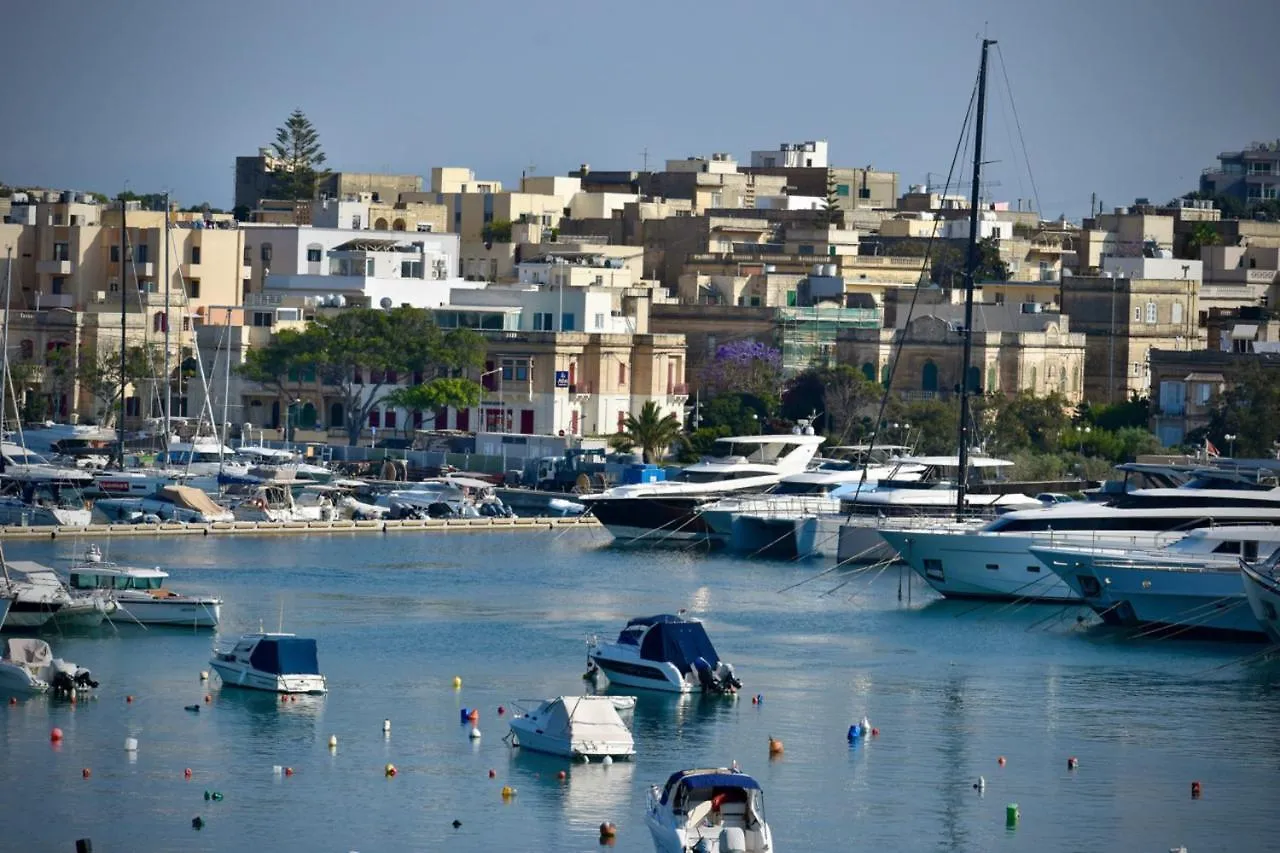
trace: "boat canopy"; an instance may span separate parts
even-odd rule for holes
[[[682,787],[687,790],[703,790],[717,788],[760,790],[760,785],[755,779],[747,774],[727,769],[716,769],[712,770],[685,770],[674,773],[667,780],[661,799],[662,804],[667,803],[670,796],[677,788]]]
[[[36,667],[42,667],[51,664],[53,659],[52,651],[47,642],[38,639],[20,638],[13,638],[8,640],[7,659],[14,663],[24,664]]]
[[[163,486],[156,495],[162,500],[184,508],[199,512],[208,516],[225,514],[226,510],[212,501],[206,493],[194,487],[177,485]]]
[[[583,696],[562,696],[548,702],[534,714],[541,719],[541,729],[545,735],[572,740],[579,738],[598,741],[625,739],[631,735],[614,706],[612,696]]]
[[[256,670],[275,675],[319,675],[316,642],[312,639],[288,637],[268,637],[259,641],[250,654],[250,663]]]
[[[705,631],[701,622],[683,619],[677,616],[666,614],[647,618],[649,627],[640,641],[640,657],[646,660],[670,662],[684,675],[693,670],[693,661],[703,657],[714,669],[720,663],[715,649]],[[631,629],[646,624],[646,620],[634,620],[627,626]],[[635,644],[635,639],[625,640],[620,636],[619,641]]]

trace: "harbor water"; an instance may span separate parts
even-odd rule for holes
[[[778,850],[1164,851],[1184,845],[1191,853],[1276,849],[1280,818],[1273,805],[1280,768],[1280,664],[1258,657],[1258,646],[1158,640],[1077,620],[1084,608],[946,602],[892,568],[857,574],[834,573],[783,591],[823,570],[823,564],[748,560],[693,550],[622,550],[601,529],[569,531],[272,537],[135,537],[98,543],[118,562],[166,568],[177,590],[218,592],[225,600],[220,638],[277,627],[316,639],[330,694],[291,701],[199,681],[215,638],[210,632],[120,625],[72,635],[45,634],[58,656],[90,668],[101,684],[95,700],[68,703],[37,697],[0,710],[0,850],[70,852],[78,838],[92,838],[95,851],[307,850],[312,851],[580,851],[596,848],[600,823],[616,822],[618,851],[653,850],[643,819],[646,789],[682,767],[739,765],[759,779]],[[738,699],[637,694],[635,761],[584,765],[510,750],[499,705],[584,691],[585,641],[592,633],[611,638],[628,618],[682,609],[703,619],[722,657],[734,664],[745,688]],[[90,543],[70,540],[6,542],[6,556],[60,566]],[[866,715],[880,735],[848,745],[845,732]],[[459,720],[463,707],[479,709],[479,740]],[[781,756],[769,756],[769,738],[784,742]],[[1006,806],[1015,802],[1020,819],[1006,822]]]

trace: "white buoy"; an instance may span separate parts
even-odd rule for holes
[[[611,756],[605,755],[602,760],[602,764],[606,765],[610,765],[614,762]]]
[[[478,727],[472,727],[469,733],[469,736],[472,740],[481,738],[481,733]]]
[[[127,738],[124,743],[124,749],[129,752],[136,752],[138,748],[138,741],[134,738]]]
[[[391,721],[388,719],[384,719],[382,730],[384,734],[389,734],[391,730]]]
[[[864,736],[870,736],[871,732],[871,725],[868,718],[865,715],[861,722],[861,731]]]
[[[338,742],[336,735],[331,735],[328,741],[328,745],[330,749],[336,749]]]
[[[582,763],[586,764],[590,764],[590,755],[582,754],[581,757]]]
[[[209,680],[209,675],[207,671],[200,671],[200,679],[202,682]]]
[[[273,775],[279,776],[283,774],[283,766],[279,765],[274,765],[272,768]]]
[[[985,790],[985,777],[980,776],[977,781],[974,785],[974,788],[980,792]]]

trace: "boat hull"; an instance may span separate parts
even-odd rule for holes
[[[11,598],[4,597],[0,599],[0,630],[2,630],[5,622],[12,602]]]
[[[31,601],[25,601],[20,598],[12,601],[5,619],[0,628],[7,631],[13,631],[39,629],[51,620],[57,611],[62,605],[58,603]]]
[[[217,673],[225,686],[279,693],[291,693],[324,694],[327,690],[324,677],[319,675],[273,675],[237,666],[230,666],[216,659],[209,663]]]
[[[1280,582],[1274,577],[1266,575],[1250,567],[1242,567],[1241,571],[1244,590],[1252,613],[1273,643],[1280,643]]]
[[[619,542],[655,544],[667,542],[711,541],[715,533],[697,511],[698,507],[706,502],[706,498],[657,497],[602,498],[588,503],[589,510]]]
[[[674,693],[687,693],[692,691],[693,687],[681,674],[674,665],[665,662],[618,658],[594,650],[588,657],[606,675],[611,685]]]
[[[47,692],[50,685],[46,682],[35,677],[25,668],[5,661],[0,661],[0,694],[6,693],[13,694],[31,694]]]
[[[634,756],[634,744],[618,741],[588,741],[581,739],[569,741],[539,733],[531,726],[522,725],[523,718],[517,718],[511,721],[510,731],[520,749],[574,759],[583,757],[594,758],[610,757],[628,759]]]
[[[221,600],[178,599],[153,599],[149,596],[135,598],[119,598],[118,605],[124,621],[148,625],[168,625],[197,628],[214,628],[219,624]]]

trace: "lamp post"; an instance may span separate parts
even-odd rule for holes
[[[500,427],[499,432],[505,432],[505,412],[503,404],[501,377],[498,384]],[[483,379],[489,376],[497,374],[501,374],[503,368],[500,366],[492,370],[486,371],[480,374],[480,380],[483,387]]]
[[[1077,448],[1078,455],[1082,455],[1082,448],[1085,437],[1091,434],[1092,430],[1091,426],[1085,426],[1084,428],[1078,431],[1078,450]]]
[[[1225,434],[1224,437],[1227,441],[1229,445],[1229,457],[1234,459],[1234,442],[1237,438],[1237,434]]]

